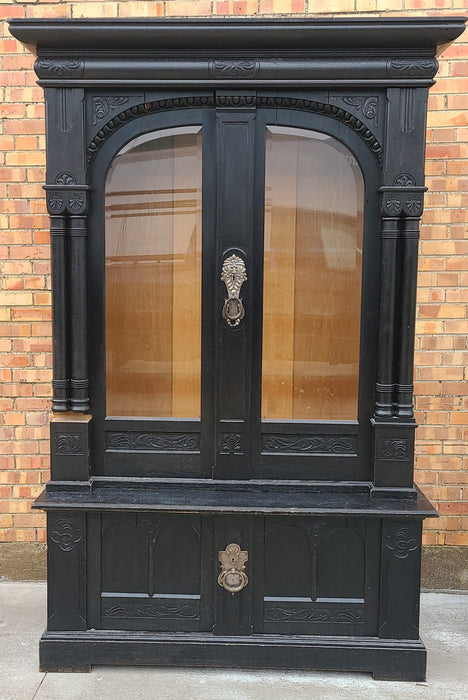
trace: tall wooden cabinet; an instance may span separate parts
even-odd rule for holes
[[[92,664],[140,664],[366,670],[377,678],[424,679],[426,654],[418,632],[421,522],[435,511],[413,483],[414,420],[412,402],[413,348],[419,219],[423,209],[426,98],[437,69],[436,53],[464,30],[462,18],[421,19],[169,20],[12,20],[11,33],[37,52],[36,72],[47,103],[47,204],[51,219],[54,357],[51,481],[34,506],[48,511],[48,626],[39,645],[42,670],[88,670]]]

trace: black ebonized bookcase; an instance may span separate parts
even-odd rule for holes
[[[12,20],[11,33],[38,55],[35,69],[47,103],[47,204],[51,220],[54,373],[51,433],[51,480],[34,505],[48,516],[48,626],[39,644],[42,671],[89,670],[93,664],[139,664],[360,670],[380,679],[424,680],[427,654],[418,632],[421,526],[435,511],[413,482],[414,431],[412,387],[418,228],[423,208],[426,101],[437,67],[436,55],[464,30],[462,17],[416,19],[72,20]]]

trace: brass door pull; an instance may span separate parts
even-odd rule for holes
[[[225,283],[228,293],[228,297],[225,301],[222,312],[222,315],[229,325],[233,327],[238,326],[245,314],[245,310],[242,301],[239,296],[242,285],[247,279],[245,263],[239,256],[234,254],[224,260],[222,268],[221,280]]]
[[[245,565],[248,560],[248,551],[242,551],[239,545],[232,543],[227,546],[225,550],[218,552],[218,557],[221,564],[221,571],[217,579],[219,585],[232,594],[239,592],[248,584],[248,577],[245,571]]]

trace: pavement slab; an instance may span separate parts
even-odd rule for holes
[[[428,649],[428,669],[426,683],[410,683],[375,681],[370,674],[352,673],[255,670],[154,668],[150,667],[94,667],[91,673],[39,673],[38,668],[38,641],[45,625],[46,587],[44,583],[0,582],[0,700],[114,700],[265,700],[385,700],[466,700],[468,696],[468,595],[461,593],[423,593],[421,599],[421,635]]]

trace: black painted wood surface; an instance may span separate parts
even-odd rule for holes
[[[436,512],[413,483],[414,435],[412,384],[418,225],[423,205],[426,96],[437,69],[436,55],[463,31],[463,18],[182,20],[12,20],[9,30],[39,56],[35,68],[47,102],[47,206],[51,217],[54,342],[54,420],[51,427],[52,479],[33,507],[48,510],[48,628],[40,643],[40,665],[44,671],[89,670],[96,663],[337,669],[371,671],[375,678],[425,680],[426,653],[418,634],[421,521]],[[358,421],[260,421],[265,129],[267,123],[320,131],[345,143],[364,172],[365,193]],[[203,126],[202,419],[106,418],[105,401],[104,188],[106,172],[119,149],[141,133],[187,125]],[[245,261],[248,278],[241,293],[247,314],[238,328],[229,328],[220,316],[226,291],[219,277],[223,260],[234,251]],[[219,554],[232,542],[246,552],[247,586],[233,595],[218,584]]]

